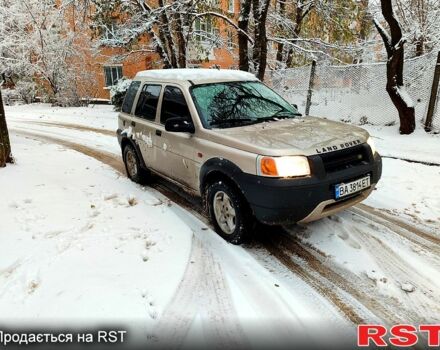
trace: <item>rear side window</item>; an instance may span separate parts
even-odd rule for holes
[[[161,113],[161,123],[165,123],[167,119],[177,117],[184,117],[191,121],[190,113],[184,96],[182,92],[179,88],[171,86],[167,86],[164,91]]]
[[[150,120],[154,120],[156,115],[157,107],[160,94],[162,86],[158,85],[144,85],[140,93],[138,101],[136,108],[135,114],[137,117],[144,118]]]
[[[135,81],[130,84],[130,86],[127,91],[122,107],[122,112],[130,114],[131,112],[132,106],[138,90],[140,86],[140,81]]]

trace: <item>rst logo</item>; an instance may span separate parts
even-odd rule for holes
[[[379,325],[358,325],[357,344],[360,347],[370,347],[368,346],[385,347],[391,346],[398,347],[410,347],[416,345],[419,341],[420,337],[426,338],[429,347],[440,347],[440,324],[428,325],[421,325],[417,328],[412,325],[403,324],[401,325],[394,325],[388,330],[385,326]]]

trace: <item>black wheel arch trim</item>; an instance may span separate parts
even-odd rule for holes
[[[212,173],[217,173],[221,174],[229,179],[243,192],[240,183],[239,178],[243,173],[240,167],[239,167],[234,163],[224,158],[214,157],[206,161],[202,166],[200,172],[200,193],[203,194],[207,181]]]

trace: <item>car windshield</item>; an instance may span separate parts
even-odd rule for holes
[[[205,128],[228,128],[254,124],[269,121],[276,121],[288,118],[294,118],[301,115],[295,107],[291,105],[280,96],[263,84],[259,82],[228,82],[224,83],[217,83],[194,86],[191,91],[194,100],[199,112],[200,117]]]

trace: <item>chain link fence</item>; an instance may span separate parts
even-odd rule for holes
[[[309,66],[269,72],[266,82],[290,102],[297,104],[301,113],[305,113],[307,106],[307,96],[311,91],[310,115],[362,125],[366,124],[379,125],[393,125],[399,122],[398,114],[385,89],[386,83],[386,63],[377,63],[373,64],[365,64],[338,66],[322,66],[318,64],[314,70]],[[431,94],[437,57],[437,53],[433,52],[424,56],[406,61],[404,68],[405,85],[415,104],[416,116],[416,121],[424,124],[426,117]],[[440,129],[440,117],[439,96],[437,96],[437,103],[433,118],[433,125],[434,129]]]

